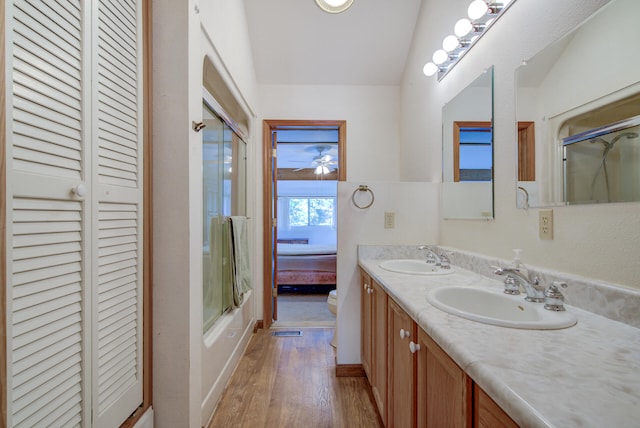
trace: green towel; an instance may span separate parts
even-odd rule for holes
[[[249,252],[247,228],[247,218],[242,216],[232,216],[229,220],[230,228],[229,228],[231,239],[229,240],[231,244],[231,252],[230,250],[233,279],[233,298],[235,306],[239,306],[243,302],[244,293],[253,288],[249,260]]]

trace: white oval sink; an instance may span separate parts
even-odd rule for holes
[[[492,325],[524,329],[537,329],[541,330],[566,328],[575,325],[577,321],[576,317],[572,313],[565,311],[558,312],[546,310],[543,303],[533,303],[525,301],[522,295],[511,296],[498,291],[493,291],[470,287],[442,287],[431,291],[427,296],[427,300],[434,306],[446,312],[471,320]]]
[[[379,266],[383,269],[394,272],[417,275],[443,275],[453,273],[453,268],[447,269],[443,269],[432,264],[427,264],[425,260],[411,259],[393,259],[381,262]]]

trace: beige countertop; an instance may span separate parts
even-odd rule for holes
[[[453,274],[437,276],[410,275],[391,272],[379,267],[380,259],[360,259],[359,263],[414,320],[455,360],[457,364],[522,427],[640,427],[640,329],[567,305],[567,310],[577,315],[578,323],[573,327],[557,330],[526,330],[494,326],[472,321],[444,312],[428,303],[426,296],[434,288],[446,286],[472,286],[499,290],[504,287],[500,278],[493,279],[455,266]]]

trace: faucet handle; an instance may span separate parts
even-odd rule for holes
[[[435,254],[431,251],[427,254],[426,259],[426,263],[429,264],[437,265],[437,259]]]
[[[440,267],[443,269],[451,269],[450,262],[449,258],[444,252],[440,254]]]
[[[555,311],[565,311],[564,302],[564,295],[560,292],[559,287],[566,288],[567,286],[566,282],[560,282],[554,281],[544,292],[545,299],[545,303],[544,308],[548,310]]]
[[[506,294],[515,295],[519,295],[520,293],[520,288],[517,282],[513,276],[509,275],[508,274],[504,281],[504,293]]]

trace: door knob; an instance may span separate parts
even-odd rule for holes
[[[79,183],[78,185],[73,188],[72,187],[72,191],[77,197],[82,198],[86,195],[87,189],[85,184],[83,183]]]

